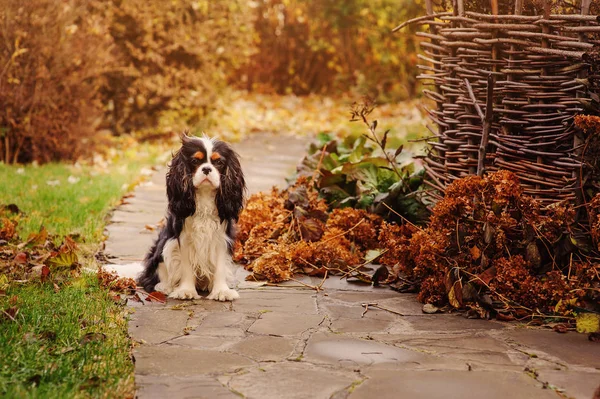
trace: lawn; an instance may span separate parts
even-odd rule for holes
[[[130,343],[127,333],[127,316],[125,308],[114,300],[108,290],[99,286],[95,273],[85,271],[79,276],[55,283],[6,281],[0,262],[0,365],[0,397],[16,398],[133,397],[133,364],[130,358]],[[103,230],[110,210],[124,194],[149,173],[149,167],[164,159],[165,147],[129,145],[124,149],[113,151],[110,157],[83,165],[58,164],[19,166],[0,165],[0,205],[16,204],[22,213],[18,218],[18,232],[21,242],[44,226],[57,244],[67,235],[75,236],[85,250],[78,252],[80,263],[90,266],[97,266],[92,255],[103,237]],[[0,255],[7,251],[8,245],[0,243]]]

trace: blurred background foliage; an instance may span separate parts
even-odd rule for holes
[[[347,0],[342,2],[335,0],[261,0],[253,2],[255,13],[254,29],[257,51],[240,70],[245,89],[288,94],[329,93],[349,90],[354,88],[383,100],[402,100],[416,94],[417,39],[414,33],[415,25],[398,34],[392,34],[392,30],[398,23],[422,14],[425,8],[423,0]]]
[[[391,29],[400,22],[424,13],[424,0],[303,0],[228,0],[224,1],[188,0],[150,1],[141,0],[0,0],[0,161],[7,163],[45,162],[78,159],[109,145],[111,136],[129,134],[142,139],[163,138],[187,126],[202,128],[219,121],[209,115],[219,107],[227,107],[229,94],[242,90],[259,94],[317,94],[333,96],[370,94],[383,103],[406,99],[416,95],[417,38],[409,28],[393,35]]]

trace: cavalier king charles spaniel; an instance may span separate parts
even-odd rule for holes
[[[182,138],[182,146],[172,159],[166,178],[168,205],[165,225],[161,230],[158,238],[145,258],[143,271],[139,278],[139,282],[147,292],[160,291],[172,298],[191,299],[199,298],[197,290],[210,291],[207,298],[222,301],[230,301],[240,297],[236,290],[230,289],[227,282],[231,272],[236,223],[244,202],[245,182],[238,156],[227,143],[206,137],[191,137],[184,134]]]

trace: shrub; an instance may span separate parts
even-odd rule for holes
[[[44,162],[61,159],[73,159],[89,150],[98,120],[103,112],[98,93],[103,84],[102,73],[112,66],[114,61],[109,52],[109,39],[99,17],[90,13],[91,1],[77,1],[29,0],[25,2],[14,0],[0,0],[0,160],[9,163],[37,160]]]
[[[346,91],[354,86],[359,86],[363,91],[381,98],[406,98],[416,93],[417,39],[412,26],[398,33],[392,33],[392,29],[400,22],[422,14],[425,6],[420,2],[388,0],[350,0],[342,2],[334,0],[262,0],[255,3],[257,16],[254,27],[257,37],[258,51],[240,71],[246,78],[246,88],[281,93],[292,92],[296,94],[331,92],[337,90]]]
[[[181,0],[165,1],[129,0],[110,0],[103,12],[115,45],[114,52],[123,68],[108,73],[108,84],[103,90],[103,98],[107,105],[107,126],[116,133],[147,132],[151,128],[159,134],[198,124],[200,120],[214,105],[219,95],[225,89],[227,76],[251,51],[251,16],[246,2],[241,0],[219,1],[198,0],[193,2]]]

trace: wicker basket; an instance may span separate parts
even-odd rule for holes
[[[583,0],[579,14],[553,14],[549,3],[544,4],[541,15],[522,15],[523,3],[517,0],[512,15],[498,15],[497,3],[491,2],[492,13],[488,14],[466,11],[462,0],[455,0],[453,10],[435,13],[429,0],[428,15],[403,23],[396,30],[411,23],[429,25],[429,32],[417,33],[423,37],[421,60],[427,64],[419,66],[423,72],[418,77],[434,87],[423,90],[424,95],[437,104],[427,111],[436,127],[430,127],[433,137],[428,141],[431,150],[424,160],[428,184],[434,197],[442,195],[447,185],[454,180],[468,175],[507,169],[516,173],[524,186],[525,192],[547,203],[567,200],[576,204],[586,201],[585,189],[598,190],[598,173],[586,158],[600,154],[589,154],[591,138],[574,126],[574,117],[579,114],[598,114],[600,71],[600,16],[590,14],[591,0]]]

